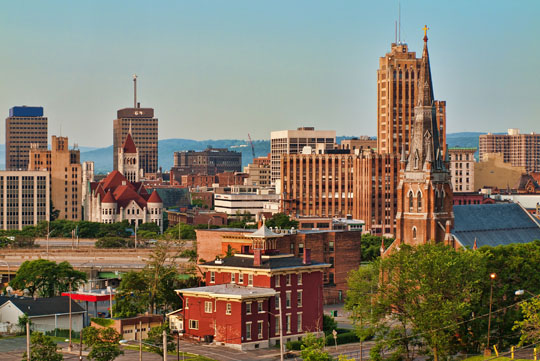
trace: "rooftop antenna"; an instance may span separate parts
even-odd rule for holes
[[[397,32],[397,21],[395,21],[395,42],[397,45],[397,35],[398,37]]]
[[[399,34],[398,38],[400,45],[401,43],[401,10],[400,1],[398,1],[398,30],[399,28],[398,34]]]
[[[135,74],[133,75],[134,89],[134,108],[138,107],[137,106],[137,75]]]

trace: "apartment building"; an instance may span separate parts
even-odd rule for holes
[[[527,134],[521,134],[518,128],[508,129],[508,134],[494,134],[490,133],[479,136],[479,155],[480,161],[484,160],[489,153],[501,153],[505,162],[509,163],[513,166],[521,167],[525,167],[527,172],[540,172],[540,134],[533,133]]]
[[[471,192],[475,191],[474,178],[475,159],[474,155],[477,149],[475,148],[449,148],[448,151],[450,163],[450,172],[453,189],[454,192]]]

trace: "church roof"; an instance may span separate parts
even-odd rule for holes
[[[163,203],[163,202],[158,193],[157,193],[155,189],[151,194],[147,201],[149,203]]]
[[[499,204],[463,205],[457,205],[453,207],[455,218],[455,224],[452,233],[461,244],[465,247],[473,248],[475,239],[478,247],[505,245],[513,243],[527,243],[536,240],[540,240],[540,224],[534,220],[530,214],[518,204],[514,203],[505,204],[501,203]]]
[[[137,153],[137,149],[133,140],[130,133],[129,132],[123,144],[122,148],[124,153]]]
[[[117,200],[118,206],[124,208],[132,202],[130,201],[135,201],[141,209],[147,206],[147,202],[145,198],[138,194],[131,186],[125,185],[121,185],[115,189],[113,194]]]
[[[113,195],[111,191],[108,191],[105,196],[102,200],[101,203],[116,203],[116,200]]]

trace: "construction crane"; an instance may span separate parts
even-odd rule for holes
[[[248,134],[248,138],[251,146],[253,159],[255,159],[255,152],[253,143],[249,133]]]

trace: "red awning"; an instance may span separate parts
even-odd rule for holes
[[[64,292],[60,295],[64,296],[68,296],[72,299],[78,301],[98,302],[99,301],[109,301],[111,296],[110,294],[106,294],[84,293],[74,293]],[[112,296],[114,299],[114,294]]]

